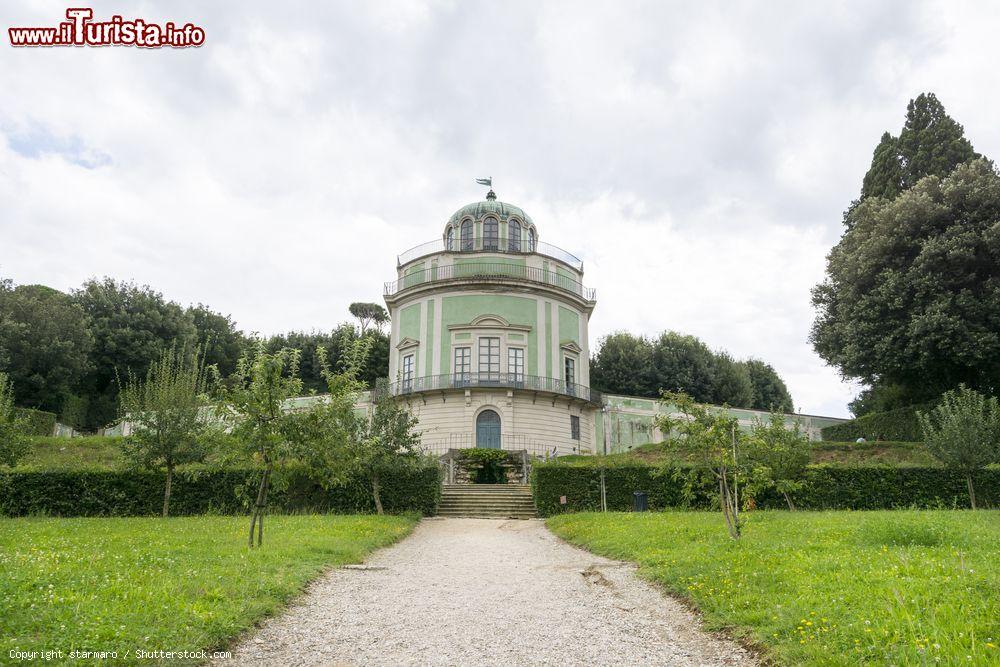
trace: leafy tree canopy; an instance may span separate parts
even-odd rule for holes
[[[772,366],[761,360],[751,358],[743,362],[749,375],[753,390],[753,394],[750,407],[754,409],[788,413],[793,412],[794,408],[791,395],[784,382]]]
[[[84,379],[83,387],[90,397],[86,426],[95,429],[113,421],[117,411],[118,379],[131,373],[144,378],[150,366],[164,351],[174,345],[180,348],[194,349],[198,333],[190,315],[176,303],[165,300],[163,295],[147,286],[138,286],[130,282],[118,282],[111,278],[89,280],[73,294],[73,299],[89,317],[91,332],[94,340],[91,369]]]
[[[374,326],[376,330],[381,331],[382,326],[389,321],[389,315],[385,308],[379,304],[367,302],[355,302],[349,305],[349,310],[352,315],[358,319],[362,335],[364,335],[370,326]]]
[[[792,411],[792,399],[784,383],[772,367],[759,360],[738,361],[726,352],[713,352],[701,341],[695,337],[667,331],[654,340],[624,332],[617,332],[603,338],[591,363],[590,376],[594,387],[605,392],[633,396],[657,398],[661,391],[683,391],[700,402],[766,410]]]
[[[15,287],[9,282],[0,285],[0,352],[0,369],[5,371],[13,384],[15,399],[18,405],[59,413],[72,394],[76,391],[83,376],[90,366],[89,356],[93,343],[84,311],[69,295],[41,285],[23,285]]]
[[[928,176],[892,201],[874,197],[864,200],[847,213],[852,222],[828,257],[827,280],[813,289],[813,302],[818,312],[810,337],[821,358],[838,368],[843,375],[873,386],[895,385],[911,402],[926,401],[962,383],[989,392],[1000,386],[1000,176],[989,161],[979,159],[960,165],[948,177]]]
[[[214,312],[202,304],[187,309],[195,327],[198,343],[202,350],[205,365],[215,366],[222,377],[228,377],[235,371],[238,360],[250,343],[230,316]]]

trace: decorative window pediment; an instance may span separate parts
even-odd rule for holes
[[[560,344],[561,349],[567,352],[578,354],[582,353],[582,348],[574,341],[568,340],[566,341],[562,341]]]
[[[402,339],[396,346],[397,350],[401,351],[406,349],[413,348],[419,346],[419,341],[408,337]]]
[[[512,324],[504,318],[498,315],[489,314],[485,314],[476,317],[469,324],[463,324],[449,325],[448,329],[452,331],[460,331],[472,329],[489,329],[522,332],[529,332],[532,328],[527,325]]]

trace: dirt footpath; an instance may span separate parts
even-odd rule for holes
[[[294,605],[234,647],[232,660],[216,664],[304,665],[755,665],[755,659],[739,646],[701,631],[696,615],[635,576],[633,566],[605,559],[565,544],[548,532],[541,521],[509,521],[466,519],[426,519],[405,540],[372,556],[365,565],[336,569],[321,577]]]

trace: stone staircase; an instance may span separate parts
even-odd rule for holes
[[[438,511],[438,517],[461,517],[507,519],[528,519],[537,517],[530,486],[521,484],[444,484],[441,501]]]

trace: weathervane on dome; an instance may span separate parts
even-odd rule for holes
[[[487,177],[485,178],[477,178],[476,181],[478,184],[483,185],[490,187],[490,189],[486,196],[488,200],[496,200],[496,195],[492,188],[492,177]]]

